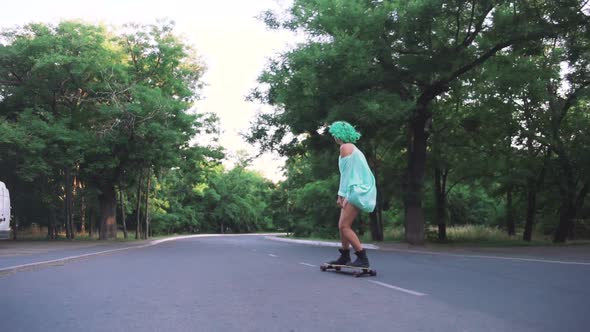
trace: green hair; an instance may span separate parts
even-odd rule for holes
[[[329,132],[333,137],[342,141],[345,143],[355,143],[361,136],[361,134],[355,130],[353,126],[347,122],[343,121],[335,121],[329,128]]]

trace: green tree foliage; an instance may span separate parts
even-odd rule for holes
[[[74,219],[84,228],[83,220],[98,221],[101,239],[115,238],[117,229],[116,216],[118,198],[128,219],[144,237],[154,233],[207,231],[220,229],[207,224],[232,215],[226,226],[236,232],[270,228],[272,223],[266,216],[266,204],[270,197],[269,185],[259,176],[244,170],[225,173],[219,169],[219,162],[224,156],[220,147],[190,144],[195,137],[217,137],[218,118],[210,114],[199,114],[190,109],[198,96],[203,67],[195,53],[187,44],[173,33],[173,24],[166,22],[149,25],[129,25],[111,32],[104,27],[78,22],[63,22],[57,25],[33,24],[6,30],[1,33],[0,56],[0,170],[13,195],[15,214],[23,227],[34,223],[48,225],[53,236],[52,225],[64,225],[69,237],[76,233]],[[233,197],[226,208],[223,203],[209,211],[208,191]],[[117,196],[117,192],[125,191],[125,195]]]
[[[531,1],[478,1],[466,2],[435,0],[405,1],[384,1],[300,0],[294,2],[286,16],[267,13],[263,16],[270,27],[289,29],[305,36],[306,42],[274,58],[259,79],[260,85],[252,94],[253,98],[274,106],[273,113],[261,114],[252,126],[251,140],[261,143],[264,148],[276,150],[286,155],[298,154],[302,151],[326,149],[318,132],[333,120],[347,120],[355,124],[364,135],[365,148],[376,166],[387,164],[403,155],[406,161],[393,167],[398,173],[385,177],[381,166],[376,177],[400,183],[404,212],[406,241],[419,244],[424,240],[425,218],[423,207],[426,166],[433,149],[440,162],[463,164],[450,166],[465,169],[469,161],[473,161],[492,150],[493,146],[476,140],[470,144],[474,148],[466,159],[440,158],[449,155],[447,146],[448,131],[444,136],[440,130],[446,126],[456,131],[456,142],[467,141],[475,129],[472,125],[495,115],[468,111],[476,95],[472,92],[482,66],[499,54],[519,54],[524,50],[534,52],[550,39],[568,40],[573,33],[585,36],[589,20],[583,9],[583,1],[543,2]],[[491,140],[493,131],[504,134],[507,124],[497,128],[489,127],[485,138]],[[437,149],[429,138],[438,131],[440,145]],[[505,152],[513,143],[508,136],[502,136]],[[391,190],[383,202],[394,197],[396,190]],[[473,176],[491,176],[488,168],[485,172]],[[454,149],[452,154],[463,156],[459,149]],[[379,185],[380,192],[387,192]],[[581,68],[586,63],[580,60]],[[459,136],[461,130],[466,136]]]
[[[272,229],[268,203],[270,199],[272,188],[272,184],[257,173],[249,171],[242,167],[238,166],[227,172],[219,173],[211,179],[210,186],[204,191],[204,202],[209,212],[207,216],[210,225],[217,225],[212,231],[223,233],[229,232],[236,233]]]
[[[0,107],[0,114],[28,138],[24,140],[15,141],[6,149],[15,174],[19,179],[13,179],[13,185],[26,187],[25,183],[19,183],[20,178],[42,187],[37,190],[50,194],[52,188],[63,188],[65,208],[65,221],[68,237],[73,237],[72,222],[72,195],[75,173],[84,157],[84,152],[92,137],[88,129],[90,115],[97,108],[92,91],[99,90],[100,73],[114,58],[112,52],[105,47],[106,32],[103,28],[72,22],[66,22],[54,27],[38,24],[33,24],[20,28],[4,31],[1,38],[7,43],[0,48],[1,56],[2,97]]]

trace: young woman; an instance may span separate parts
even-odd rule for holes
[[[369,261],[358,237],[351,227],[353,222],[360,211],[372,212],[376,204],[376,193],[375,180],[364,155],[354,144],[361,136],[350,123],[342,121],[336,121],[329,127],[329,131],[340,148],[339,164],[340,176],[337,204],[341,209],[339,221],[339,228],[342,246],[339,259],[328,263],[335,265],[346,265],[360,267],[369,267]],[[355,250],[356,260],[350,264],[350,245]]]

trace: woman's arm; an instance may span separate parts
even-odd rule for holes
[[[350,143],[345,143],[340,146],[340,157],[345,157],[351,154],[354,150],[354,145]]]

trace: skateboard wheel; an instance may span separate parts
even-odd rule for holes
[[[372,276],[376,276],[377,274],[377,272],[375,271],[371,271],[370,274]]]
[[[322,271],[326,271],[326,266],[322,266],[324,265],[320,266],[320,270]]]
[[[337,271],[340,271],[342,269],[339,267],[335,267],[336,272]]]

